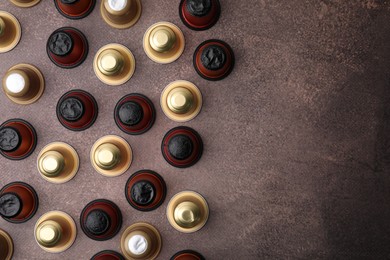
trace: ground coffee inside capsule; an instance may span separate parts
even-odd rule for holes
[[[20,211],[22,207],[22,205],[21,201],[17,195],[13,193],[6,193],[0,196],[0,215],[7,218],[11,218],[17,215]]]
[[[2,151],[9,152],[16,150],[20,144],[20,137],[17,130],[11,127],[5,127],[0,130],[0,148]]]
[[[191,155],[193,151],[193,144],[191,140],[188,136],[184,135],[177,135],[173,137],[172,137],[168,144],[168,149],[170,154],[175,158],[179,160],[184,160],[191,156]]]
[[[226,54],[223,48],[219,46],[216,45],[212,45],[207,47],[202,51],[201,57],[201,61],[204,67],[210,70],[217,70],[222,69],[226,62]]]

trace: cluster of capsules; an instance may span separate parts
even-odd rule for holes
[[[122,254],[111,250],[104,250],[94,255],[91,259],[154,259],[159,255],[162,245],[162,239],[158,230],[148,223],[138,222],[126,228],[121,235],[120,244]],[[78,172],[80,160],[77,151],[65,142],[53,142],[45,146],[37,155],[37,167],[41,177],[52,183],[59,184],[70,181]],[[122,213],[114,202],[104,199],[92,200],[85,206],[79,217],[81,229],[89,238],[100,241],[111,239],[119,233],[122,227]],[[209,215],[209,207],[204,197],[195,191],[182,191],[172,197],[167,206],[167,217],[170,224],[179,232],[190,233],[200,230],[206,223]],[[94,56],[93,69],[99,80],[108,85],[123,85],[133,76],[135,69],[135,57],[125,45],[113,43],[101,47]],[[40,217],[36,223],[34,230],[35,239],[41,248],[48,252],[55,253],[63,252],[75,242],[77,232],[76,225],[71,216],[61,211],[50,211]],[[132,147],[123,137],[108,135],[97,140],[90,151],[90,161],[96,171],[104,176],[113,177],[121,175],[129,169],[133,159]],[[198,87],[189,81],[177,80],[166,86],[161,95],[160,104],[165,116],[177,122],[186,122],[196,117],[202,109],[202,95]],[[23,63],[13,66],[6,72],[2,82],[5,95],[15,104],[26,105],[36,102],[45,91],[45,81],[41,71],[35,65]],[[47,41],[46,49],[49,59],[57,66],[67,69],[75,68],[85,61],[89,50],[87,38],[80,30],[72,27],[63,27],[54,31]],[[149,27],[143,38],[143,48],[148,57],[156,63],[166,64],[176,61],[184,51],[185,38],[178,26],[168,22],[158,22]],[[138,135],[145,133],[153,126],[156,115],[155,107],[149,98],[139,93],[132,93],[120,98],[115,107],[113,120],[125,134]],[[62,95],[57,103],[56,112],[59,122],[66,128],[73,131],[84,131],[93,125],[98,115],[98,105],[92,94],[80,89],[74,89]],[[140,170],[131,175],[125,186],[125,197],[133,208],[140,211],[151,211],[163,205],[168,188],[162,176],[151,170]],[[185,168],[194,165],[202,157],[203,143],[200,135],[192,128],[180,126],[168,131],[161,142],[161,151],[165,160],[174,167]],[[203,42],[196,49],[193,56],[193,64],[196,72],[205,79],[214,81],[223,79],[230,74],[234,66],[234,54],[230,46],[222,40],[212,39]],[[38,208],[39,202],[37,193],[33,187],[23,182],[12,182],[0,189],[0,216],[7,221],[16,224],[26,222],[34,216]],[[11,160],[21,160],[31,155],[37,146],[37,134],[33,126],[23,119],[15,118],[6,121],[0,125],[0,154]],[[219,20],[221,9],[219,0],[180,0],[179,16],[187,27],[193,30],[208,30]],[[100,13],[106,23],[117,29],[127,29],[136,24],[142,13],[141,0],[101,0]],[[8,52],[17,45],[21,37],[21,26],[17,19],[8,12],[0,11],[0,53]],[[55,7],[64,16],[70,19],[81,19],[92,13],[97,0],[54,0]],[[13,252],[13,243],[11,238],[4,230],[0,230],[0,259],[11,259]],[[171,256],[172,260],[200,260],[205,258],[194,250],[183,250]],[[41,0],[9,0],[18,7],[33,7]]]

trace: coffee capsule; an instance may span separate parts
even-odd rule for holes
[[[10,235],[5,231],[1,229],[0,230],[0,259],[7,260],[11,260],[13,255],[14,249],[13,241]]]
[[[37,134],[34,128],[31,124],[24,120],[20,119],[10,119],[0,125],[0,154],[8,159],[13,160],[21,160],[26,158],[32,154],[36,147],[37,143]]]
[[[76,174],[79,168],[79,157],[75,149],[71,146],[65,143],[61,142],[55,142],[49,144],[42,149],[38,156],[37,162],[38,170],[43,178],[48,181],[54,183],[58,184],[67,182],[71,180]]]
[[[208,40],[200,44],[195,51],[193,58],[193,62],[196,72],[202,77],[207,80],[215,81],[223,79],[229,75],[233,69],[235,61],[235,57],[232,49],[226,42],[219,40],[211,39],[213,40]]]
[[[26,8],[34,6],[40,2],[40,0],[10,0],[10,2],[19,7]]]
[[[161,236],[157,229],[151,225],[147,223],[140,222],[132,225],[127,228],[123,233],[121,237],[121,250],[126,259],[135,260],[146,259],[151,260],[155,259],[159,254],[161,250],[162,242]]]
[[[99,252],[92,257],[91,260],[125,260],[125,258],[119,253],[115,251],[111,250],[105,250],[100,252]]]
[[[191,250],[183,250],[178,252],[169,259],[172,260],[205,260],[205,258],[199,253],[195,251]]]
[[[165,160],[174,167],[183,168],[189,167],[193,165],[198,162],[202,155],[203,149],[203,144],[202,140],[200,136],[196,131],[188,127],[180,126],[175,128],[174,128],[167,132],[163,139],[161,147],[162,153]]]
[[[55,5],[60,14],[67,18],[72,19],[80,19],[84,18],[90,14],[93,10],[95,6],[96,2],[96,0],[54,0]]]
[[[149,130],[153,125],[155,121],[156,114],[154,106],[151,100],[145,96],[137,93],[133,93],[125,96],[117,102],[114,112],[114,119],[118,127],[124,132],[128,134],[135,135],[143,134]]]
[[[0,11],[0,53],[4,53],[14,49],[19,42],[21,38],[22,33],[20,24],[16,17],[14,16],[10,13],[4,11]]]
[[[81,213],[80,220],[80,224],[83,231],[88,237],[94,240],[101,241],[108,240],[112,238],[120,231],[122,224],[122,215],[120,210],[116,204],[111,201],[103,199],[100,199],[89,202],[84,208]]]
[[[35,239],[39,246],[44,250],[51,253],[59,253],[64,251],[71,247],[74,242],[76,238],[77,230],[76,225],[74,221],[71,216],[64,212],[60,211],[50,211],[41,216],[36,223],[34,230]]]
[[[126,29],[132,27],[139,19],[141,15],[142,7],[140,0],[102,0],[101,2],[100,11],[103,18],[106,23],[112,27],[118,29]]]
[[[126,140],[118,136],[112,135],[107,135],[97,140],[93,146],[91,150],[90,156],[91,162],[96,171],[101,174],[108,177],[114,177],[118,176],[122,174],[130,167],[132,160],[132,150],[130,146]]]
[[[108,44],[99,49],[96,54],[93,63],[93,68],[96,75],[103,83],[114,86],[121,85],[127,82],[133,75],[135,71],[135,59],[131,51],[126,47],[120,44]]]
[[[59,67],[68,69],[77,67],[82,64],[85,60],[88,54],[89,49],[87,40],[83,33],[77,29],[72,27],[62,27],[53,32],[50,36],[47,42],[46,49],[48,55],[50,59],[53,63]]]
[[[206,223],[208,219],[209,215],[209,208],[206,200],[199,194],[195,192],[191,191],[184,191],[178,193],[172,197],[168,204],[167,211],[167,217],[170,224],[177,230],[184,233],[192,233],[197,231],[201,229]]]
[[[200,91],[193,83],[184,80],[180,80],[171,83],[163,90],[160,101],[161,107],[165,115],[172,120],[178,122],[185,122],[190,120],[197,116],[201,110],[202,106],[202,95]]]
[[[65,93],[58,101],[56,109],[57,117],[60,123],[66,128],[73,131],[82,131],[87,129],[93,125],[98,115],[98,106],[96,101],[94,97],[89,93],[85,91],[81,90],[72,90]]]
[[[23,182],[12,182],[3,187],[0,191],[0,214],[3,219],[9,222],[16,224],[24,223],[33,217],[38,209],[39,203],[38,195],[37,194],[33,187]]]
[[[45,81],[43,76],[40,70],[34,66],[29,64],[19,64],[12,67],[8,70],[3,78],[3,89],[7,97],[12,101],[17,104],[25,105],[33,103],[37,101],[42,95],[44,91],[45,87]]]
[[[179,7],[179,14],[182,21],[188,28],[199,31],[202,30],[206,30],[210,28],[215,25],[219,18],[221,12],[221,8],[219,0],[181,0]]]
[[[165,64],[170,63],[178,59],[182,54],[184,50],[185,44],[185,39],[183,34],[181,30],[175,25],[171,23],[167,22],[158,22],[149,27],[145,33],[143,39],[143,47],[145,52],[150,59],[157,63]]]
[[[133,174],[128,180],[125,187],[125,195],[128,202],[132,207],[138,210],[143,211],[151,211],[157,208],[164,202],[166,195],[167,190],[165,181],[159,174],[153,171],[149,170],[140,170]]]

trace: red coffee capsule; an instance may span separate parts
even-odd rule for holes
[[[81,19],[89,15],[93,10],[95,6],[96,2],[96,0],[54,0],[55,5],[57,9],[60,13],[61,14],[67,18],[72,19]]]
[[[80,224],[83,231],[88,237],[94,240],[101,241],[107,240],[112,238],[120,231],[122,224],[122,215],[120,210],[116,204],[111,201],[103,199],[100,199],[89,202],[84,208],[81,213],[80,220]]]
[[[138,135],[147,132],[153,125],[155,121],[156,114],[154,106],[151,100],[144,95],[135,93],[124,96],[116,105],[114,113],[114,119],[118,127],[124,132],[128,134],[134,135]]]
[[[186,168],[191,166],[198,162],[201,157],[203,150],[203,144],[202,140],[200,136],[196,131],[189,127],[179,126],[168,131],[164,137],[162,143],[161,148],[164,159],[170,164],[175,167],[182,168]]]
[[[191,250],[183,250],[181,251],[180,251],[171,257],[170,260],[205,260],[205,258],[199,253],[195,251]]]
[[[24,120],[20,119],[10,119],[2,124],[0,127],[0,153],[5,157],[11,160],[21,160],[26,158],[32,154],[36,147],[37,143],[37,134],[34,128],[31,124]]]
[[[23,223],[27,221],[32,218],[35,214],[38,208],[39,202],[37,194],[33,187],[23,182],[12,182],[3,187],[0,192],[0,214],[3,219],[9,222],[16,224]]]
[[[219,0],[181,0],[179,7],[179,14],[182,21],[188,28],[199,31],[202,30],[206,30],[210,28],[215,25],[219,18],[221,12],[221,8]]]
[[[99,252],[92,257],[91,260],[125,260],[125,259],[120,253],[110,250],[106,250]]]
[[[229,75],[233,69],[235,61],[235,59],[233,51],[229,45],[223,41],[214,39],[212,39],[204,42],[199,45],[195,51],[193,58],[193,63],[196,71],[199,75],[205,79],[213,81],[221,80]]]
[[[132,207],[138,210],[143,211],[151,211],[157,208],[164,202],[166,195],[167,188],[164,179],[157,173],[153,171],[149,170],[140,170],[132,175],[128,180],[125,187],[125,195],[127,200]]]
[[[95,122],[98,115],[98,106],[96,101],[94,97],[89,93],[85,91],[81,90],[73,90],[64,94],[60,99],[57,104],[56,113],[57,113],[57,117],[61,124],[66,128],[73,131],[82,131],[88,129]]]
[[[68,69],[76,67],[83,63],[87,56],[89,48],[87,40],[83,33],[75,28],[71,27],[64,27],[58,29],[51,34],[47,42],[46,50],[49,57],[52,62],[59,67]]]

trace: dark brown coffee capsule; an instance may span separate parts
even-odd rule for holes
[[[6,73],[3,79],[3,89],[7,97],[13,102],[17,104],[26,105],[31,104],[37,101],[42,95],[44,91],[45,87],[45,81],[43,76],[40,70],[36,67],[32,65],[28,64],[17,64],[9,69]]]
[[[34,128],[31,124],[24,120],[20,119],[10,119],[2,124],[0,127],[0,153],[5,157],[11,160],[21,160],[26,158],[32,154],[36,147],[37,143],[37,136],[36,132]]]
[[[33,187],[23,182],[12,182],[3,187],[0,192],[0,214],[2,218],[9,222],[16,224],[23,223],[27,221],[33,217],[38,209],[39,203],[38,195],[37,194]]]
[[[13,255],[14,249],[13,241],[10,235],[5,231],[1,229],[0,230],[0,259],[7,260],[11,260]]]
[[[36,223],[34,230],[35,239],[39,246],[44,250],[51,253],[59,253],[64,251],[71,247],[75,240],[76,239],[77,231],[76,225],[74,221],[71,216],[64,212],[60,211],[50,211],[41,216]]]
[[[105,250],[100,252],[99,252],[92,257],[91,260],[125,260],[125,258],[119,253],[115,251],[111,250]]]
[[[234,67],[235,59],[233,51],[229,45],[225,42],[220,40],[212,39],[204,42],[199,45],[195,51],[193,58],[193,63],[196,71],[199,75],[205,79],[213,81],[222,80],[230,74]]]
[[[221,8],[219,0],[181,0],[179,7],[179,14],[182,21],[188,28],[199,31],[202,30],[206,30],[210,28],[215,25],[219,18],[221,12]]]
[[[178,252],[169,259],[172,260],[205,260],[205,258],[199,253],[195,251],[191,250],[183,250]]]
[[[196,192],[190,191],[184,191],[178,193],[172,197],[168,204],[167,209],[167,216],[168,220],[172,227],[181,232],[186,233],[192,233],[197,231],[201,229],[206,223],[208,219],[209,215],[209,209],[207,201],[205,200],[203,196]]]
[[[4,53],[9,51],[15,48],[19,42],[22,34],[21,27],[19,22],[15,16],[14,16],[10,13],[4,11],[0,11],[0,53]]]
[[[94,97],[89,93],[85,91],[81,90],[71,90],[63,95],[58,102],[56,110],[58,119],[63,126],[68,129],[74,131],[82,131],[87,129],[92,126],[96,119],[98,115],[98,106],[96,101]]]
[[[153,171],[149,170],[140,170],[132,175],[128,180],[125,187],[125,195],[127,200],[132,207],[138,210],[143,211],[151,211],[157,208],[164,202],[166,195],[166,184],[163,178],[157,173]]]
[[[189,167],[193,165],[198,162],[201,157],[203,150],[203,144],[202,140],[200,136],[196,131],[189,127],[179,126],[168,131],[164,137],[162,142],[161,149],[165,160],[174,167],[183,168]]]
[[[162,245],[162,241],[161,236],[158,230],[153,226],[147,223],[142,222],[138,222],[128,227],[122,234],[120,243],[122,252],[126,259],[137,260],[145,259],[152,260],[156,259],[159,254],[161,250]]]
[[[103,18],[105,22],[114,28],[121,29],[125,29],[130,27],[134,25],[139,19],[141,15],[142,7],[140,0],[102,0],[101,2],[100,11]]]
[[[54,0],[55,5],[58,11],[65,17],[71,19],[80,19],[84,18],[90,14],[93,10],[95,6],[96,2],[96,0]]]
[[[26,8],[31,7],[39,3],[41,1],[39,0],[10,0],[10,2],[19,7]]]
[[[80,224],[83,231],[88,237],[94,240],[101,241],[108,240],[112,238],[120,231],[122,224],[122,215],[120,210],[116,204],[111,201],[103,199],[100,199],[89,202],[84,208],[81,213],[80,218]]]
[[[88,54],[89,49],[87,40],[83,33],[77,29],[72,27],[64,27],[58,29],[51,34],[47,42],[46,48],[48,56],[53,63],[59,67],[68,69],[76,67],[83,63],[86,58]]]
[[[137,93],[133,93],[125,96],[117,102],[114,112],[114,119],[118,127],[124,132],[128,134],[135,135],[143,134],[149,130],[153,125],[155,121],[156,114],[154,106],[151,100],[145,96]]]

